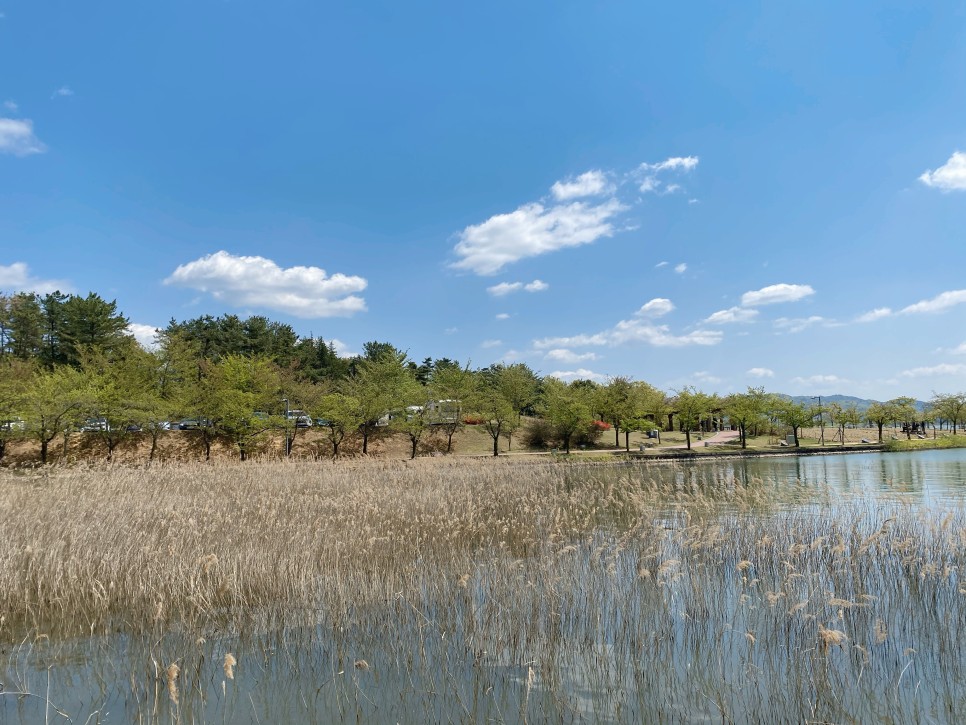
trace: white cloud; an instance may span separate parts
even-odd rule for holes
[[[53,99],[59,97],[69,97],[74,95],[74,93],[69,87],[65,86],[61,86],[52,93],[51,98]]]
[[[3,105],[5,109],[15,113],[19,108],[18,104],[12,100],[6,100]]]
[[[607,376],[582,368],[572,371],[556,371],[549,373],[549,376],[556,378],[563,381],[582,380],[591,380],[597,382],[601,382],[606,380]]]
[[[749,322],[755,319],[760,314],[758,310],[739,307],[735,306],[724,310],[717,311],[703,321],[708,324],[725,324]]]
[[[0,117],[0,154],[4,153],[20,157],[33,154],[44,153],[47,149],[46,145],[34,135],[32,121],[28,119],[13,119]]]
[[[574,347],[597,346],[604,346],[608,344],[608,338],[606,334],[599,333],[594,335],[586,335],[582,334],[568,337],[552,337],[535,340],[533,344],[536,349],[544,349],[558,347]]]
[[[449,327],[444,329],[444,334],[448,335],[452,335],[458,333],[456,332],[460,332],[458,327]]]
[[[706,371],[697,371],[690,376],[695,380],[699,382],[711,384],[717,384],[723,381],[721,378],[711,374]]]
[[[755,367],[746,371],[746,374],[751,377],[760,378],[772,378],[775,374],[773,370],[763,367]]]
[[[487,288],[487,291],[494,296],[504,296],[517,291],[536,292],[544,291],[549,288],[548,284],[538,279],[526,284],[519,282],[503,282]]]
[[[962,355],[966,354],[966,342],[962,342],[958,346],[950,351],[951,354],[958,355]]]
[[[903,371],[899,374],[904,377],[911,378],[928,377],[946,375],[962,375],[966,374],[966,364],[959,363],[955,364],[946,363],[942,363],[934,366],[919,367]]]
[[[667,266],[669,263],[666,261],[661,261],[655,265],[655,268],[661,268]]]
[[[157,346],[157,341],[156,337],[160,329],[154,326],[140,323],[129,323],[127,329],[128,333],[135,338],[140,345],[147,350],[154,350]]]
[[[654,318],[664,316],[672,311],[676,308],[669,299],[663,298],[654,298],[643,305],[635,314],[639,316],[644,316]]]
[[[223,250],[179,266],[163,283],[209,292],[215,299],[228,302],[234,305],[273,309],[306,319],[350,315],[366,310],[365,299],[354,295],[368,287],[365,278],[337,273],[330,276],[321,268],[300,266],[281,269],[273,260],[258,256],[235,256]]]
[[[544,355],[545,359],[568,364],[597,360],[599,356],[592,352],[580,353],[564,348],[555,348],[547,351]]]
[[[683,274],[688,268],[686,263],[680,263],[674,267],[674,271],[679,274]]]
[[[813,294],[814,290],[811,286],[782,283],[768,286],[755,291],[748,291],[742,295],[741,304],[746,307],[797,301]]]
[[[875,321],[892,315],[892,310],[886,306],[882,308],[877,308],[858,316],[855,321],[861,323],[866,323]]]
[[[460,234],[454,251],[461,259],[450,266],[456,269],[471,271],[479,275],[496,274],[506,265],[520,260],[571,247],[592,243],[602,237],[610,237],[614,234],[613,218],[627,207],[615,198],[597,204],[575,202],[548,207],[538,203],[527,204],[510,213],[494,215],[480,224],[466,227]]]
[[[944,311],[952,307],[966,302],[966,289],[943,292],[930,300],[924,300],[906,307],[901,310],[902,314],[934,313]]]
[[[359,353],[352,351],[348,345],[340,340],[334,338],[329,341],[334,348],[337,356],[341,358],[347,358],[356,357]]]
[[[819,374],[806,377],[795,377],[791,379],[791,382],[804,385],[809,385],[824,386],[850,383],[850,381],[835,375],[823,375]]]
[[[805,318],[779,318],[774,321],[775,328],[786,330],[791,333],[795,333],[800,332],[810,327],[820,324],[831,324],[826,318],[819,316],[812,316]]]
[[[684,335],[671,334],[667,325],[656,325],[640,318],[620,321],[611,329],[593,334],[583,334],[567,337],[553,337],[534,340],[533,345],[535,349],[542,350],[554,348],[566,348],[596,346],[611,347],[634,342],[645,343],[655,347],[666,347],[675,348],[695,345],[706,346],[718,344],[724,338],[720,331],[696,330]]]
[[[9,293],[22,292],[35,292],[39,294],[45,294],[56,291],[70,292],[74,289],[71,284],[64,280],[47,280],[35,277],[30,272],[27,264],[22,262],[16,262],[9,265],[0,265],[0,289]]]
[[[559,201],[564,201],[579,197],[604,195],[613,193],[615,189],[614,185],[608,181],[607,175],[603,171],[597,170],[591,170],[577,177],[554,183],[551,189],[553,196]]]
[[[672,157],[658,163],[643,163],[631,174],[639,183],[638,190],[643,193],[672,193],[681,189],[680,184],[674,183],[666,184],[661,177],[667,173],[687,173],[694,169],[699,163],[698,157],[694,156],[686,157]]]
[[[497,313],[499,314],[495,315],[495,319],[500,320],[505,320],[510,318],[510,314],[508,313]]]
[[[502,340],[496,339],[490,339],[484,340],[481,344],[481,348],[488,349],[501,346],[503,344]]]
[[[943,166],[931,171],[927,170],[918,178],[921,182],[930,187],[937,188],[945,192],[956,190],[966,190],[966,152],[955,151]]]

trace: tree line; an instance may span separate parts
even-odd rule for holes
[[[160,436],[175,422],[188,419],[207,459],[217,441],[231,445],[241,459],[249,457],[269,434],[283,432],[286,453],[304,432],[303,420],[314,421],[327,456],[338,457],[346,440],[356,439],[366,455],[374,438],[391,432],[407,438],[413,458],[429,435],[442,439],[450,452],[454,436],[469,423],[481,426],[491,438],[493,455],[499,455],[501,439],[511,445],[516,435],[528,446],[569,448],[598,439],[605,428],[613,428],[616,446],[630,450],[630,432],[681,430],[690,448],[692,432],[729,426],[739,430],[742,448],[749,436],[789,429],[797,446],[801,428],[826,424],[844,440],[844,428],[866,421],[877,426],[880,441],[886,424],[905,425],[909,436],[916,421],[950,426],[954,434],[966,417],[966,394],[935,394],[930,411],[918,411],[912,398],[897,398],[860,413],[854,406],[810,406],[756,387],[723,398],[688,387],[666,393],[645,382],[617,376],[602,384],[583,379],[568,383],[539,375],[522,363],[479,368],[447,358],[412,361],[407,353],[386,342],[368,341],[359,356],[343,357],[321,338],[299,337],[291,326],[262,317],[204,316],[184,321],[171,320],[150,350],[136,343],[116,305],[92,293],[84,297],[57,293],[0,295],[0,459],[13,439],[36,441],[41,462],[47,463],[57,442],[66,452],[70,438],[82,429],[103,439],[109,460],[123,440],[135,435],[150,440],[150,459],[156,456]]]

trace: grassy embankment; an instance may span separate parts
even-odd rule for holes
[[[229,709],[231,688],[256,687],[255,680],[226,685],[228,653],[257,680],[282,677],[292,706],[307,701],[304,718],[437,719],[444,701],[459,720],[514,719],[672,721],[696,716],[732,721],[950,720],[951,707],[966,697],[966,591],[958,573],[966,569],[966,509],[931,516],[888,500],[862,499],[842,503],[821,489],[736,482],[726,474],[675,467],[552,465],[545,461],[480,461],[448,459],[409,463],[266,463],[77,468],[0,475],[0,641],[16,643],[7,658],[30,657],[67,666],[55,654],[62,635],[126,632],[146,644],[128,653],[135,671],[120,670],[115,650],[108,648],[98,684],[102,692],[121,691],[132,719],[187,721],[215,703]],[[6,690],[30,686],[27,668],[13,667]],[[339,692],[334,713],[321,699],[332,688]],[[267,645],[264,638],[284,627],[284,644]]]
[[[900,438],[895,440],[890,440],[885,442],[884,449],[891,452],[926,450],[937,449],[962,448],[966,446],[966,435],[946,435],[941,437],[919,439],[915,438],[911,439]]]

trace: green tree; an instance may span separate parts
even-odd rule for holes
[[[931,402],[931,406],[936,412],[937,416],[947,421],[951,426],[953,436],[957,434],[958,424],[966,422],[966,393],[961,392],[953,394],[942,394],[934,393]]]
[[[691,450],[691,431],[699,428],[703,418],[710,413],[712,405],[712,398],[706,394],[697,390],[691,386],[687,386],[677,391],[673,402],[673,406],[677,415],[680,428],[686,435],[687,448]]]
[[[470,369],[468,362],[464,368],[455,363],[451,365],[435,364],[429,382],[429,392],[433,402],[437,409],[434,423],[441,429],[447,440],[447,453],[451,453],[453,435],[464,427],[463,411],[468,401],[474,399],[481,378]]]
[[[747,432],[749,428],[759,423],[765,414],[768,398],[763,387],[748,387],[747,392],[729,395],[724,401],[724,410],[731,423],[738,427],[742,449],[747,449]]]
[[[866,418],[873,424],[877,426],[878,432],[878,442],[881,443],[883,439],[883,428],[885,424],[891,420],[892,411],[888,405],[880,402],[875,402],[866,411]]]
[[[83,419],[83,412],[88,401],[85,376],[78,370],[67,366],[61,366],[51,370],[44,370],[36,375],[31,382],[23,401],[27,435],[37,440],[40,445],[41,464],[47,464],[49,456],[49,444],[58,435],[67,436]]]
[[[642,404],[639,387],[635,385],[629,378],[619,376],[610,379],[607,384],[598,388],[595,397],[595,407],[602,419],[611,423],[614,427],[615,439],[615,448],[620,447],[620,433],[623,428],[625,435],[625,449],[629,451],[629,434],[631,426],[630,421],[638,416]]]
[[[362,407],[359,401],[352,396],[339,392],[323,395],[315,409],[322,422],[322,433],[331,446],[333,459],[338,458],[340,446],[346,438],[359,428],[364,421],[360,413]]]
[[[40,358],[43,347],[44,318],[38,297],[30,293],[17,293],[10,297],[7,310],[8,338],[8,350],[15,357],[21,360],[36,360]]]
[[[539,408],[544,418],[550,422],[557,436],[563,444],[566,453],[570,452],[572,437],[592,423],[593,418],[588,394],[573,384],[569,385],[555,378],[549,377],[544,380]]]
[[[802,427],[810,425],[814,418],[814,411],[803,403],[794,401],[788,398],[782,398],[775,396],[772,400],[772,413],[779,422],[792,430],[795,448],[800,446],[800,439],[799,434]]]
[[[0,460],[6,455],[7,442],[23,437],[25,423],[23,419],[26,396],[35,372],[31,363],[15,359],[0,358]]]
[[[916,402],[914,398],[902,396],[889,400],[886,405],[889,411],[890,420],[894,423],[901,423],[905,429],[908,438],[911,439],[912,424],[919,420],[920,415],[916,406]]]
[[[61,356],[66,363],[77,366],[81,365],[86,355],[90,353],[103,353],[109,355],[115,352],[119,346],[129,344],[130,338],[127,334],[128,320],[122,315],[118,313],[116,301],[107,302],[98,295],[92,292],[85,297],[74,295],[67,297],[61,304],[62,324],[60,335]]]
[[[213,366],[206,380],[205,403],[204,408],[206,417],[217,434],[223,437],[236,447],[242,462],[248,458],[255,443],[273,428],[274,423],[269,416],[260,413],[275,403],[279,396],[280,384],[277,366],[267,357],[249,357],[238,355],[228,355]]]
[[[380,420],[399,411],[404,405],[406,392],[414,377],[407,365],[405,353],[394,350],[390,352],[384,349],[376,359],[365,358],[358,361],[354,373],[342,384],[342,392],[357,401],[359,405],[358,413],[362,421],[360,428],[363,444],[362,453],[367,456],[370,438],[381,428]]]

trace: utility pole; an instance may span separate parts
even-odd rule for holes
[[[812,399],[818,399],[818,414],[820,418],[820,445],[824,446],[825,443],[824,438],[824,416],[822,407],[821,396],[813,396]]]

